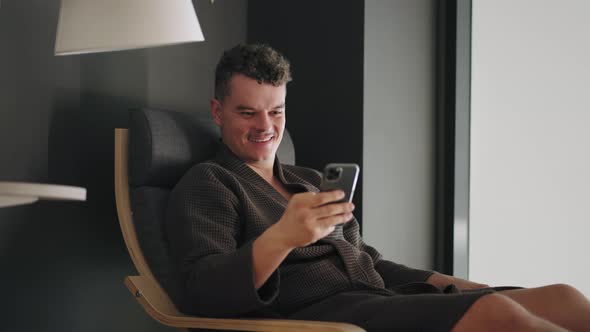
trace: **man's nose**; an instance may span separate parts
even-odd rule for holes
[[[272,127],[272,120],[268,114],[262,113],[257,117],[256,122],[256,129],[262,131],[266,131],[271,129]]]

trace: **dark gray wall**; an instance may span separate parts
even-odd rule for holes
[[[136,273],[125,248],[116,217],[113,189],[113,128],[126,126],[128,107],[155,106],[185,111],[206,109],[212,86],[214,65],[222,50],[246,39],[246,1],[217,1],[213,6],[209,0],[194,1],[206,42],[155,49],[65,57],[53,57],[53,49],[59,4],[59,0],[2,0],[0,11],[0,181],[23,181],[67,184],[87,187],[88,193],[87,202],[41,202],[31,205],[0,209],[0,285],[2,321],[0,331],[163,331],[172,330],[156,323],[147,316],[122,284],[124,276]]]
[[[147,101],[152,107],[173,108],[181,111],[208,110],[208,103],[213,94],[214,74],[216,64],[223,52],[236,44],[246,42],[247,1],[241,0],[236,1],[232,0],[215,1],[212,5],[210,0],[199,0],[194,2],[197,10],[199,19],[206,41],[179,46],[148,49]]]
[[[335,162],[358,163],[362,169],[363,129],[363,53],[364,1],[350,1],[326,0],[310,2],[293,0],[289,1],[259,0],[250,0],[248,8],[248,42],[265,42],[282,51],[291,62],[294,80],[288,85],[287,104],[287,125],[294,142],[297,164],[321,170],[327,163]],[[362,176],[360,176],[354,198],[355,216],[360,220],[362,216]]]

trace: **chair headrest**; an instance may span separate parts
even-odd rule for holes
[[[217,150],[220,143],[220,131],[213,121],[208,111],[180,112],[145,108],[130,111],[128,160],[129,170],[129,182],[132,187],[147,186],[153,186],[167,188],[173,188],[190,167],[213,157]],[[293,144],[289,135],[285,129],[284,137],[278,152],[281,163],[294,164],[295,158]]]

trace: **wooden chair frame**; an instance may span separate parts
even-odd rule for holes
[[[122,233],[130,256],[139,274],[138,276],[128,276],[124,279],[124,283],[144,309],[153,319],[165,325],[180,328],[194,328],[251,331],[268,331],[353,332],[360,332],[365,330],[354,325],[342,323],[313,321],[273,319],[226,319],[195,317],[181,314],[162,288],[150,270],[139,244],[133,221],[129,195],[127,165],[128,155],[127,151],[128,134],[127,129],[116,128],[115,133],[115,192],[118,217]]]

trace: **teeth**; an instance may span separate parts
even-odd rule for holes
[[[266,139],[260,139],[250,138],[250,140],[257,143],[261,143],[270,141],[273,137],[274,136],[271,136]]]

